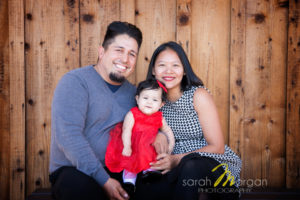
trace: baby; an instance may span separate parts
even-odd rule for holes
[[[138,84],[136,96],[137,107],[132,108],[126,115],[123,123],[119,123],[110,133],[110,139],[105,158],[105,163],[108,169],[112,172],[121,172],[123,169],[123,179],[124,183],[129,183],[135,185],[137,173],[143,171],[144,174],[151,173],[155,174],[155,171],[151,170],[149,163],[151,162],[155,162],[157,154],[152,144],[154,141],[159,130],[163,132],[167,137],[169,142],[168,153],[172,152],[175,142],[173,133],[170,127],[168,126],[159,109],[163,106],[166,99],[166,95],[167,91],[163,84],[157,80],[145,80]]]

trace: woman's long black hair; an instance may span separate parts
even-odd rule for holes
[[[192,86],[203,86],[203,83],[200,78],[199,79],[193,71],[187,56],[186,55],[182,47],[178,44],[176,42],[170,41],[171,42],[164,43],[159,46],[154,52],[150,61],[149,67],[148,68],[147,79],[151,79],[155,78],[153,74],[152,73],[157,57],[161,52],[167,49],[169,49],[173,50],[177,54],[180,59],[184,69],[185,74],[181,82],[181,90],[183,91],[188,89]]]

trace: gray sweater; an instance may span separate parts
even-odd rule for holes
[[[127,112],[134,106],[135,102],[134,96],[136,90],[134,86],[127,81],[114,93],[110,90],[105,82],[92,66],[89,66],[73,70],[64,75],[58,84],[55,91],[52,104],[52,122],[50,160],[50,173],[63,166],[74,166],[80,171],[92,177],[93,177],[102,187],[109,177],[104,168],[103,169],[107,144],[109,137],[109,131],[119,122],[123,120]]]

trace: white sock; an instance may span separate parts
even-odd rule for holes
[[[143,174],[145,174],[150,171],[156,171],[156,170],[149,168],[145,170],[143,170]]]
[[[133,184],[134,185],[135,185],[137,174],[135,173],[130,172],[126,170],[123,170],[123,181],[124,183],[128,182]]]

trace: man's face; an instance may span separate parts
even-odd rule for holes
[[[126,34],[122,34],[115,37],[113,43],[109,44],[106,50],[101,46],[99,50],[99,62],[100,66],[99,71],[100,74],[106,82],[115,85],[119,85],[134,71],[137,59],[138,51],[138,45],[135,39],[130,37]]]

